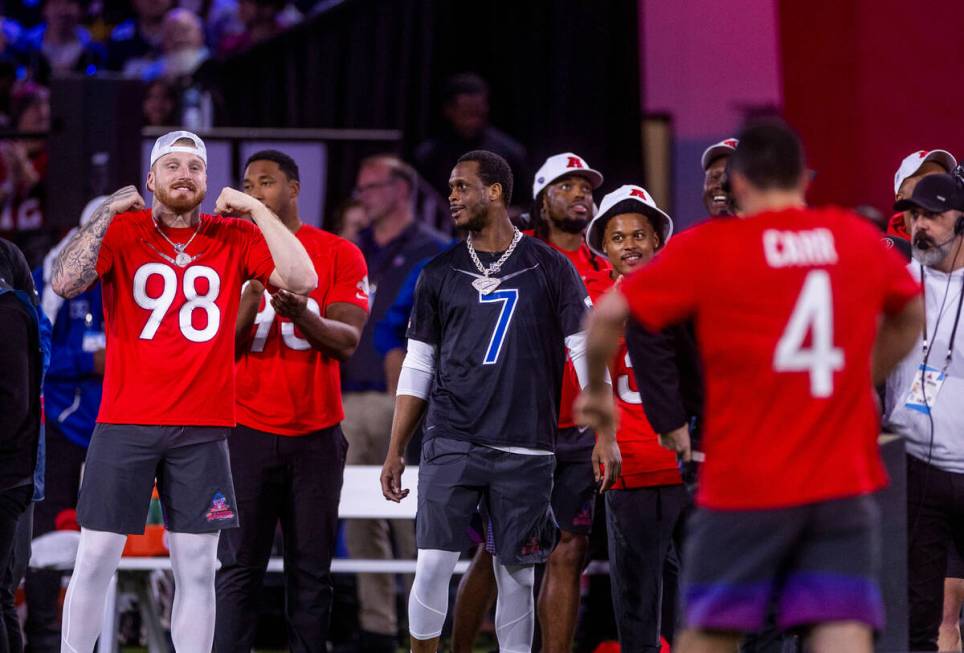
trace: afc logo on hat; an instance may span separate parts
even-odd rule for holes
[[[563,152],[549,157],[537,171],[533,181],[533,199],[550,184],[568,175],[578,175],[586,178],[590,183],[593,189],[598,188],[603,182],[602,174],[591,168],[585,159],[573,152]]]
[[[722,143],[726,145],[735,149],[737,147],[738,143],[737,139],[727,139],[722,142]]]
[[[643,199],[644,201],[648,201],[648,198],[644,190],[638,187],[632,187],[629,193],[630,197],[637,197]]]

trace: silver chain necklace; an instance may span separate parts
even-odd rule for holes
[[[192,262],[198,256],[191,256],[185,253],[185,250],[198,234],[201,226],[200,218],[194,233],[191,236],[185,243],[179,244],[172,241],[162,230],[156,219],[153,219],[154,226],[160,235],[174,248],[176,255],[173,262],[178,266],[183,268]]]
[[[499,259],[486,268],[481,262],[473,245],[471,232],[466,239],[466,244],[471,259],[476,267],[483,276],[472,281],[473,287],[483,295],[487,295],[494,291],[501,283],[501,279],[489,276],[498,272],[511,255],[522,238],[522,234],[518,228],[513,227],[513,238],[508,247]]]

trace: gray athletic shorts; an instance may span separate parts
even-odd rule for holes
[[[124,534],[140,534],[144,532],[153,487],[156,477],[166,529],[173,532],[194,533],[214,532],[238,526],[235,497],[226,438],[231,429],[226,427],[190,427],[96,424],[88,450],[78,502],[78,524],[87,529]]]
[[[873,497],[865,495],[776,509],[730,510],[697,509],[687,524],[684,548],[682,588],[685,599],[686,623],[695,629],[754,633],[763,627],[769,611],[775,607],[778,628],[785,630],[834,621],[858,621],[878,629],[883,626],[884,606],[878,582],[881,561],[880,510]]]
[[[576,534],[586,535],[590,533],[592,528],[597,488],[591,458],[580,461],[557,460],[554,481],[552,501],[553,511],[562,530]]]
[[[449,551],[464,551],[471,545],[470,528],[473,516],[481,502],[491,521],[496,556],[502,565],[525,565],[545,562],[558,539],[558,527],[551,508],[551,497],[553,484],[554,456],[514,454],[460,440],[436,437],[424,442],[419,468],[418,507],[416,522],[416,541],[418,549],[435,549]]]

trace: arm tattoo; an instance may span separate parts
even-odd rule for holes
[[[118,192],[108,198],[94,214],[89,222],[78,231],[60,253],[54,263],[51,279],[51,284],[56,292],[66,298],[73,298],[88,288],[97,278],[96,266],[102,240],[114,216],[110,208],[113,202],[128,194],[137,193],[135,189],[129,188]]]

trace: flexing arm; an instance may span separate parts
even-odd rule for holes
[[[127,186],[112,194],[94,214],[92,218],[85,226],[81,227],[60,253],[54,263],[51,279],[51,286],[58,295],[68,299],[75,297],[88,288],[97,278],[96,266],[102,241],[113,219],[117,214],[132,210],[141,210],[144,206],[144,201],[134,186]]]
[[[916,342],[922,328],[924,315],[923,300],[918,296],[909,301],[901,311],[893,315],[885,316],[880,326],[874,348],[872,362],[872,371],[874,384],[878,385],[884,382],[892,369],[908,354]]]
[[[307,309],[307,297],[280,290],[271,298],[271,303],[278,315],[289,318],[297,326],[313,348],[341,361],[347,360],[354,352],[358,345],[367,317],[366,312],[358,306],[342,302],[336,302],[327,307],[325,316],[322,317]]]
[[[258,200],[233,188],[225,187],[217,199],[215,213],[235,213],[249,215],[262,232],[276,268],[270,275],[270,284],[298,294],[306,294],[317,288],[317,275],[306,251],[302,244],[274,214]]]

